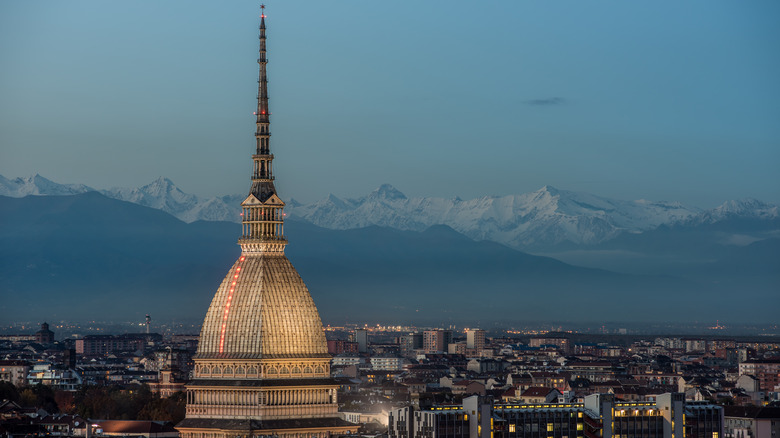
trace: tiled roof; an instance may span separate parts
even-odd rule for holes
[[[546,397],[554,389],[543,387],[531,387],[527,389],[522,393],[522,397]]]
[[[91,420],[93,424],[99,424],[104,433],[140,434],[174,432],[177,432],[170,423],[166,423],[150,421],[111,420]]]
[[[769,407],[747,406],[724,406],[724,416],[727,417],[751,418],[758,419],[775,419],[780,420],[780,407]]]

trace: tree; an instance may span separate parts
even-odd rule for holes
[[[19,395],[19,402],[24,406],[34,407],[43,409],[50,413],[55,413],[59,412],[58,406],[54,396],[54,392],[51,387],[41,384],[36,384],[36,385],[24,388]]]
[[[168,421],[175,424],[184,419],[186,410],[186,392],[177,392],[167,398],[161,398],[153,400],[149,403],[138,413],[138,420]]]
[[[60,412],[71,414],[75,412],[75,397],[73,392],[67,391],[56,391],[54,394],[54,398]]]
[[[74,401],[76,407],[75,412],[80,416],[87,418],[114,419],[117,410],[116,404],[110,395],[108,387],[91,385],[85,385],[75,394]]]
[[[20,395],[18,390],[15,385],[9,382],[4,381],[0,381],[0,400],[9,400],[17,403],[20,399]]]

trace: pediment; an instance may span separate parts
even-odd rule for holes
[[[246,206],[261,205],[263,204],[259,199],[252,194],[250,194],[241,204],[242,206]]]
[[[274,194],[268,198],[264,203],[266,205],[277,206],[281,207],[285,205],[285,203],[275,194]]]

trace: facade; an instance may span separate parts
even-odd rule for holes
[[[18,387],[20,387],[26,384],[29,371],[31,367],[29,363],[25,361],[13,360],[0,360],[0,381],[8,382]]]
[[[685,344],[685,352],[703,352],[707,351],[707,344],[706,340],[702,339],[694,339],[688,338],[684,340]]]
[[[476,329],[466,329],[466,348],[475,350],[479,351],[483,349],[485,345],[485,337],[486,332],[484,330]]]
[[[452,330],[425,330],[423,333],[423,350],[427,354],[447,352],[449,344],[452,343]]]
[[[780,437],[780,407],[737,406],[728,406],[724,408],[724,438],[753,438],[764,437],[773,438]]]
[[[752,359],[743,362],[739,364],[739,375],[752,375],[759,381],[759,390],[767,392],[775,391],[775,387],[780,385],[780,359],[763,359],[765,360]]]
[[[147,345],[162,342],[162,336],[158,334],[131,334],[113,335],[88,335],[80,339],[76,339],[75,345],[77,354],[89,356],[105,356],[103,355],[119,352],[126,352],[143,351]]]
[[[32,385],[43,384],[51,387],[56,390],[72,391],[76,391],[81,387],[82,380],[78,373],[72,369],[60,368],[48,363],[34,365],[27,375],[27,384]]]
[[[259,81],[256,117],[256,152],[251,156],[254,163],[249,194],[242,204],[242,235],[239,240],[241,254],[217,290],[204,320],[194,361],[194,380],[187,385],[186,418],[176,426],[183,438],[245,438],[262,436],[315,438],[356,432],[357,426],[339,418],[337,399],[338,383],[330,377],[330,357],[320,317],[306,286],[284,253],[287,241],[283,233],[285,203],[278,197],[273,181],[272,162],[266,68],[266,29],[264,13],[260,21]]]
[[[374,356],[370,358],[371,366],[373,370],[392,371],[399,371],[403,369],[404,359],[400,357],[390,356]]]
[[[416,357],[416,350],[419,350],[423,348],[423,335],[420,333],[409,333],[411,334],[400,336],[399,339],[399,344],[400,354],[404,357]]]
[[[682,393],[668,393],[659,396],[656,402],[617,402],[612,394],[597,394],[586,396],[584,403],[524,404],[505,404],[493,403],[487,398],[476,396],[465,398],[462,405],[448,406],[432,406],[421,409],[410,406],[391,411],[389,415],[388,437],[393,438],[521,438],[529,437],[650,438],[694,437],[699,438],[719,438],[723,436],[723,408],[715,405],[685,402]]]
[[[356,329],[354,335],[354,339],[356,343],[357,341],[358,347],[358,353],[366,353],[368,350],[368,334],[367,330],[363,329]]]
[[[346,341],[342,340],[328,340],[327,343],[328,349],[328,353],[334,355],[345,353],[351,353],[358,354],[358,344],[355,342]]]
[[[366,359],[363,357],[355,355],[341,354],[343,355],[336,356],[332,358],[331,363],[334,366],[347,366],[354,365],[358,366],[366,363]]]

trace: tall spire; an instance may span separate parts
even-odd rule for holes
[[[270,151],[270,114],[268,102],[266,44],[265,5],[261,5],[261,20],[259,30],[259,56],[257,60],[259,67],[256,121],[256,150],[252,157],[254,163],[251,188],[249,195],[242,203],[242,216],[243,232],[239,243],[244,253],[254,253],[283,254],[286,243],[283,233],[284,202],[278,197],[273,181],[272,164],[274,158]]]

